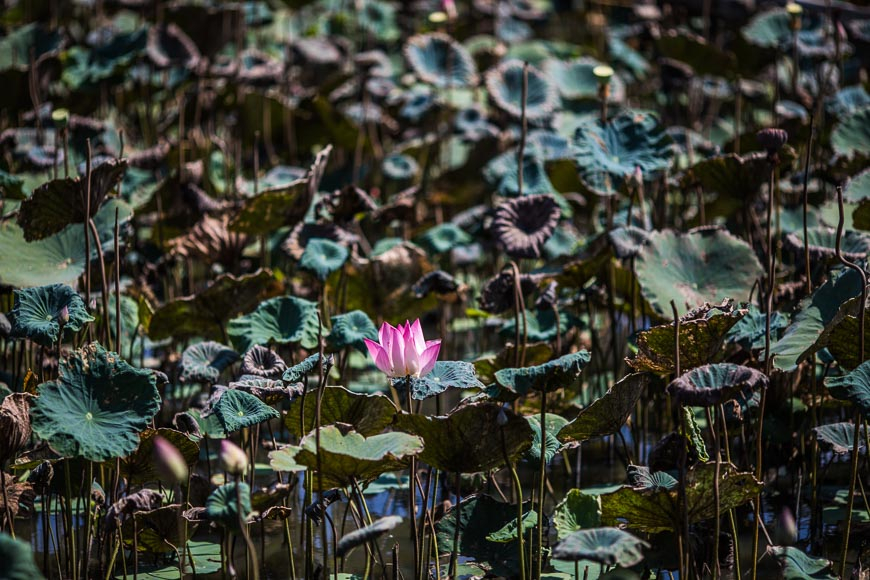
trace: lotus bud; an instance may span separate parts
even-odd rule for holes
[[[791,27],[793,31],[797,31],[801,29],[801,18],[803,10],[801,5],[793,2],[786,3],[785,9],[791,20]]]
[[[188,467],[184,458],[177,448],[167,440],[160,436],[156,436],[154,440],[154,453],[158,468],[162,476],[172,481],[177,482],[186,481],[188,476]]]
[[[508,417],[505,411],[505,407],[502,407],[499,412],[497,416],[497,422],[498,426],[503,427],[507,425],[508,421]]]
[[[51,117],[53,122],[59,130],[63,130],[67,127],[69,119],[69,110],[62,108],[52,111]]]
[[[248,458],[244,451],[228,439],[223,439],[221,445],[220,457],[224,468],[228,473],[235,475],[243,475],[248,466]]]
[[[785,546],[792,545],[796,542],[798,535],[797,525],[793,514],[789,507],[785,506],[781,511],[777,519],[777,526],[775,535],[776,543]]]
[[[70,318],[69,310],[68,306],[64,305],[60,311],[58,316],[60,324],[65,326],[69,322]]]
[[[443,5],[444,11],[447,15],[449,20],[455,20],[458,15],[457,9],[454,0],[443,0]]]

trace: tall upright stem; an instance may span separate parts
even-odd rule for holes
[[[543,533],[545,514],[544,510],[545,506],[546,491],[545,487],[546,477],[546,413],[547,391],[542,389],[541,396],[540,426],[541,432],[540,465],[540,478],[538,490],[539,503],[539,507],[537,531],[537,549],[536,574],[535,578],[540,579],[542,570],[544,556],[543,547]],[[517,532],[522,534],[522,527],[521,522]]]
[[[523,66],[523,74],[521,98],[521,136],[517,154],[518,172],[518,197],[523,196],[523,173],[524,157],[527,129],[526,107],[528,87],[528,69],[529,65],[526,61]]]

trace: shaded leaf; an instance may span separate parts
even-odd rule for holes
[[[606,393],[580,412],[577,418],[565,425],[558,433],[559,440],[563,442],[580,442],[599,437],[614,434],[623,426],[649,383],[649,375],[644,373],[634,373],[626,376],[611,387]]]

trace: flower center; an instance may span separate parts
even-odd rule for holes
[[[91,421],[93,420],[93,416],[91,412],[87,412],[85,416],[85,418],[87,421]]]

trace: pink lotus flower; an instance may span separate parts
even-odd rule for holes
[[[437,360],[442,340],[425,341],[419,318],[413,324],[407,321],[405,325],[400,324],[398,328],[394,327],[388,323],[384,323],[379,330],[379,343],[365,338],[365,343],[378,369],[391,377],[402,377],[407,376],[420,377],[429,373]]]

